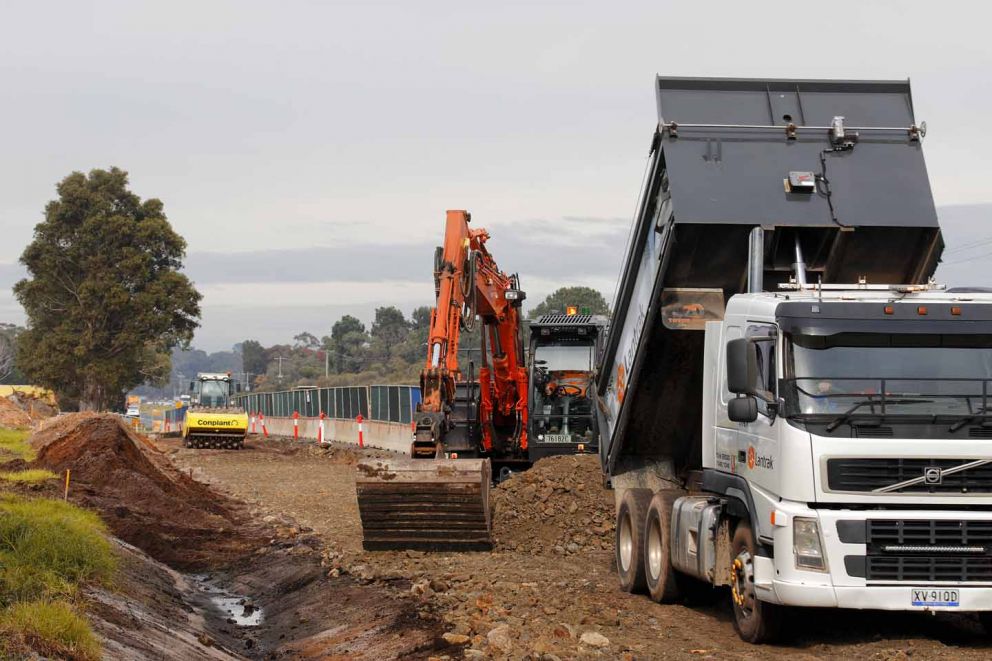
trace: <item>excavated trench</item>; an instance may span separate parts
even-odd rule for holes
[[[90,589],[90,617],[109,657],[186,659],[191,658],[425,658],[443,646],[441,622],[410,597],[408,585],[375,585],[324,566],[320,539],[287,517],[261,517],[243,503],[220,494],[177,469],[148,439],[129,430],[116,415],[83,414],[60,416],[31,439],[38,455],[35,465],[61,473],[71,470],[70,501],[99,512],[120,542],[121,569],[114,590]]]

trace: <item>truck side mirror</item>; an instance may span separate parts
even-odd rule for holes
[[[236,391],[237,393],[241,393],[242,391],[242,385],[239,383],[237,383],[236,386]]]
[[[755,397],[748,395],[747,396],[739,397],[732,399],[728,402],[728,416],[731,421],[735,422],[748,423],[753,422],[757,419],[758,413],[757,401]]]
[[[745,338],[738,338],[728,342],[726,354],[727,360],[727,382],[729,391],[736,394],[755,395],[758,381],[757,349],[754,343]]]
[[[193,393],[195,385],[195,381],[190,381],[189,384],[189,392]]]

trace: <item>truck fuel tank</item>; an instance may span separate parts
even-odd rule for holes
[[[720,516],[723,506],[719,500],[709,496],[684,496],[675,501],[673,508],[671,539],[671,552],[672,564],[675,569],[710,584],[714,583]]]

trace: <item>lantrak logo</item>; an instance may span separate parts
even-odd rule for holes
[[[774,458],[767,456],[759,456],[753,446],[749,446],[747,452],[747,467],[752,470],[757,467],[772,470],[774,467]]]

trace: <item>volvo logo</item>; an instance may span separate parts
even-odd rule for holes
[[[924,468],[923,477],[924,484],[929,485],[940,485],[942,482],[942,468],[934,466],[931,466]]]

